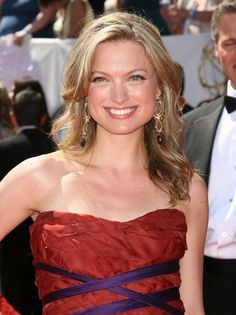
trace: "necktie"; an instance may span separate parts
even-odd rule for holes
[[[236,110],[236,98],[228,96],[225,96],[224,99],[224,104],[226,108],[228,113],[231,113]]]

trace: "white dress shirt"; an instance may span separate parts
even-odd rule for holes
[[[225,108],[224,108],[218,125],[213,146],[211,161],[209,184],[209,219],[207,236],[205,250],[205,255],[212,257],[224,259],[232,258],[236,259],[236,111],[229,114]],[[227,87],[227,96],[236,97],[236,90],[232,88],[230,81],[229,80]]]

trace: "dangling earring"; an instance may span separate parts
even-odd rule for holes
[[[163,102],[159,99],[157,100],[156,101],[156,106],[154,115],[155,125],[155,129],[157,133],[157,139],[159,144],[161,144],[163,141],[163,129],[162,120],[163,122],[165,112],[164,111],[164,106]]]
[[[87,99],[84,105],[84,112],[83,121],[84,121],[82,129],[82,137],[81,144],[80,142],[81,147],[84,147],[86,145],[86,141],[88,129],[88,127],[91,117],[89,114],[88,109],[88,104]]]

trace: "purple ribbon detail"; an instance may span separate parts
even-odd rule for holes
[[[180,298],[178,288],[173,288],[162,291],[144,295],[120,286],[132,282],[156,276],[173,273],[179,271],[179,263],[177,260],[145,267],[130,271],[103,279],[96,279],[67,271],[60,268],[40,263],[36,263],[36,269],[40,269],[69,278],[77,280],[84,283],[74,286],[58,290],[43,297],[42,301],[44,305],[56,300],[81,294],[105,289],[123,295],[129,299],[119,301],[105,304],[94,307],[81,312],[76,312],[70,315],[107,315],[118,314],[122,312],[139,308],[152,306],[160,308],[169,312],[173,315],[183,315],[183,313],[170,305],[166,304],[166,302],[179,299]]]

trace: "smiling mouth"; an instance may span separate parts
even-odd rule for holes
[[[117,108],[105,107],[105,110],[111,114],[114,115],[119,116],[123,116],[128,115],[135,111],[137,109],[136,105],[135,107],[123,108],[119,109]]]

